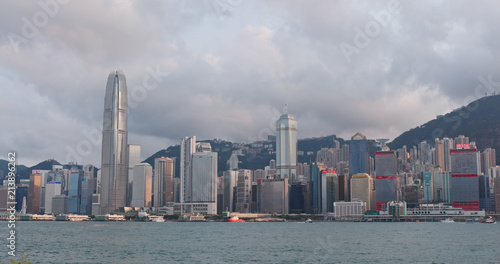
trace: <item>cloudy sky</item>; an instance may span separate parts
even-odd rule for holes
[[[359,131],[371,138],[393,138],[407,130],[463,105],[497,87],[496,81],[500,81],[500,32],[499,1],[301,1],[297,0],[253,1],[231,0],[201,1],[74,1],[64,0],[15,1],[1,0],[0,21],[0,156],[11,150],[18,151],[19,163],[32,165],[51,157],[63,163],[70,161],[100,165],[100,141],[106,80],[110,70],[122,69],[126,75],[129,93],[129,143],[142,145],[142,159],[161,149],[178,143],[181,137],[195,135],[200,139],[220,138],[244,143],[264,138],[273,131],[273,124],[287,101],[290,113],[298,120],[300,138],[335,134],[346,139]],[[486,79],[495,86],[481,86]]]

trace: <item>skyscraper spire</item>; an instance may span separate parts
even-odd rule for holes
[[[288,114],[288,106],[287,99],[284,107],[284,114]]]

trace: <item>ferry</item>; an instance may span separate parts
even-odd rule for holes
[[[165,220],[163,216],[151,216],[151,221],[154,222],[165,222]]]
[[[439,221],[442,223],[454,223],[454,220],[452,218],[449,218],[445,219]]]
[[[245,222],[245,220],[241,219],[240,220],[238,216],[234,216],[232,217],[226,221],[229,222]]]
[[[198,213],[199,214],[194,215],[190,215],[189,217],[189,221],[192,222],[202,222],[206,221],[205,216]]]
[[[74,214],[70,214],[66,216],[69,221],[87,221],[89,220],[89,216],[85,215],[78,215]]]

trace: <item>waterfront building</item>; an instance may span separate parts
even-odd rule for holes
[[[65,195],[57,195],[52,198],[52,213],[53,215],[66,214],[68,213],[68,197]]]
[[[289,205],[289,212],[292,214],[310,213],[310,199],[309,184],[306,182],[297,182],[291,185],[289,193],[290,200]]]
[[[86,178],[85,175],[81,182],[80,204],[79,209],[79,213],[83,215],[91,215],[92,213],[92,197],[95,191],[95,180],[91,178]]]
[[[86,164],[88,165],[83,166],[82,170],[83,170],[85,179],[89,179],[93,180],[94,186],[92,187],[95,193],[98,193],[98,188],[97,190],[98,185],[97,180],[97,175],[99,170],[92,165],[90,164]]]
[[[321,208],[322,208],[321,212],[324,214],[334,211],[334,202],[340,201],[339,200],[338,176],[336,171],[330,170],[323,170],[321,176]]]
[[[494,183],[494,194],[495,208],[495,212],[498,214],[500,214],[500,178],[495,178]]]
[[[121,207],[125,207],[126,205],[128,178],[128,105],[126,78],[122,71],[117,70],[110,73],[108,77],[104,105],[103,126],[102,149],[101,184],[101,207],[100,205],[101,214],[107,214],[115,212]]]
[[[4,185],[2,186],[0,186],[0,213],[7,213],[9,208],[8,201],[9,203],[9,195],[8,197],[9,191],[7,186],[4,181]]]
[[[153,174],[151,165],[147,163],[141,163],[134,166],[133,172],[134,176],[134,185],[132,198],[131,205],[133,207],[152,207],[151,199],[152,201],[152,174]]]
[[[375,209],[371,207],[372,201],[372,180],[369,174],[363,173],[359,173],[361,174],[356,174],[352,176],[350,185],[351,189],[350,193],[351,195],[350,200],[352,201],[356,200],[361,201],[366,203],[366,208],[365,206],[366,211],[371,211]]]
[[[259,212],[277,214],[289,214],[289,193],[288,178],[283,179],[266,179],[260,180],[257,184],[258,199],[257,206],[257,211]]]
[[[45,194],[45,214],[51,214],[52,212],[52,199],[57,195],[61,195],[61,186],[62,188],[61,182],[48,182],[46,183]]]
[[[236,192],[238,173],[240,173],[236,170],[229,170],[223,172],[224,184],[224,191],[223,200],[224,198],[223,206],[223,210],[231,212],[234,212],[236,208],[235,209],[235,205],[236,199],[235,198],[237,191]]]
[[[415,207],[422,203],[424,194],[422,187],[420,184],[410,184],[403,187],[403,199],[406,203],[408,207]]]
[[[131,202],[133,194],[133,170],[135,166],[136,165],[140,163],[141,163],[140,157],[141,149],[141,145],[129,144],[128,147],[128,172],[127,193],[127,206],[131,206]]]
[[[399,183],[397,175],[397,160],[394,151],[376,151],[375,154],[376,175],[375,179],[376,199],[376,207],[377,211],[382,210],[382,205],[390,201],[398,201],[398,189]]]
[[[469,148],[463,148],[459,149],[454,149],[450,150],[451,156],[451,199],[453,207],[461,207],[465,210],[472,210],[476,211],[479,210],[479,186],[478,175],[480,170],[479,165],[479,156],[476,149]]]
[[[342,220],[352,220],[364,218],[363,217],[366,210],[366,202],[362,201],[359,201],[355,200],[357,201],[346,202],[342,201],[334,203],[335,217],[335,219]]]
[[[181,139],[180,150],[180,182],[180,206],[182,214],[195,211],[202,211],[204,215],[213,215],[217,213],[217,153],[212,151],[210,143],[204,142],[196,143],[196,137],[186,137]],[[191,205],[191,203],[196,203],[196,205]]]
[[[42,176],[40,174],[36,173],[35,174],[31,174],[30,177],[28,191],[27,212],[30,214],[37,214],[40,212],[41,198],[41,180]]]
[[[78,169],[71,169],[71,173],[69,178],[68,191],[68,212],[71,213],[75,214],[79,214],[80,212],[79,207],[80,209],[81,189],[81,185],[83,178],[84,174],[82,170]]]
[[[349,142],[349,157],[350,155],[349,164],[349,173],[352,175],[360,173],[370,173],[370,146],[366,136],[358,132],[353,136]]]
[[[174,160],[170,158],[163,157],[155,159],[155,164],[153,176],[153,198],[152,205],[155,209],[157,211],[159,207],[163,206],[167,203],[174,202],[174,198],[173,194],[174,188],[173,184],[174,168]]]
[[[212,152],[209,143],[208,148],[206,144],[200,144],[199,152],[194,153],[192,157],[192,179],[191,202],[196,203],[209,203],[216,210],[206,213],[209,215],[215,215],[217,207],[217,152]]]
[[[479,209],[482,210],[486,210],[484,211],[489,212],[493,211],[492,203],[492,199],[490,187],[490,176],[488,175],[480,175],[478,176],[479,186]]]
[[[310,182],[311,204],[311,213],[316,214],[320,213],[321,209],[321,172],[326,169],[324,165],[321,163],[312,163],[310,167],[310,174],[311,178]]]
[[[339,174],[338,177],[338,195],[339,201],[349,201],[348,188],[349,181],[349,177],[348,173],[344,174]]]
[[[288,109],[286,105],[285,109],[285,113],[276,121],[276,163],[277,175],[281,178],[288,178],[291,183],[295,182],[296,175],[297,157],[297,122],[292,116],[288,114]]]
[[[236,211],[242,213],[250,213],[251,204],[252,196],[251,190],[252,184],[251,185],[252,171],[250,170],[242,170],[244,169],[238,171],[237,186],[237,191],[236,198],[237,196],[236,205]]]
[[[192,167],[191,164],[193,155],[196,151],[196,137],[195,136],[191,137],[186,137],[181,139],[180,148],[180,176],[181,180],[180,193],[180,203],[187,203],[191,202],[191,195],[192,186],[191,171]]]

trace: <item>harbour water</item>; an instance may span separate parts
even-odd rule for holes
[[[29,254],[28,261],[35,263],[284,263],[500,263],[500,224],[435,223],[363,223],[317,222],[310,224],[288,222],[284,223],[238,223],[204,222],[199,223],[179,222],[154,223],[150,222],[16,222],[17,251]],[[5,245],[1,263],[8,263],[7,249]],[[3,222],[0,232],[7,236],[7,222]]]

